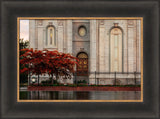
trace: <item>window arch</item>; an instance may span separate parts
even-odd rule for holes
[[[120,28],[116,27],[115,27],[111,29],[110,34],[110,66],[111,64],[110,69],[110,71],[113,72],[122,72],[122,64],[123,60],[122,56],[123,57],[122,47],[123,43],[122,45],[123,40],[123,36],[122,31]]]
[[[49,26],[48,25],[47,30],[46,37],[47,35],[46,42],[46,46],[56,46],[56,35],[55,37],[56,31],[54,26]]]

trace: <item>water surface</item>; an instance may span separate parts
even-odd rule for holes
[[[141,95],[141,91],[20,91],[20,99],[25,100],[140,100]]]

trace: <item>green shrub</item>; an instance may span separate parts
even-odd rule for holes
[[[44,80],[46,81],[41,81],[41,86],[62,86],[62,84],[60,84],[56,81],[58,80],[53,80],[53,84],[52,85],[52,80]]]
[[[41,81],[41,84],[49,84],[53,82],[51,80],[47,80],[45,81]]]
[[[78,84],[82,83],[83,84],[87,84],[87,81],[85,80],[81,80],[77,82]]]
[[[75,84],[69,84],[65,86],[72,87],[77,87],[77,85]]]

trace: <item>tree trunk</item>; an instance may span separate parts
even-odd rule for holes
[[[30,84],[30,79],[31,81],[30,72],[29,70],[28,75],[29,75],[28,82],[28,87]]]
[[[39,85],[39,73],[38,75],[38,87]]]
[[[51,75],[52,85],[54,83],[53,74]]]
[[[58,71],[56,69],[56,80],[58,80]]]
[[[58,79],[58,74],[56,72],[56,82]]]

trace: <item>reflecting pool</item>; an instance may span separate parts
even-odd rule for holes
[[[141,95],[141,91],[20,91],[20,100],[140,100]]]

